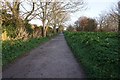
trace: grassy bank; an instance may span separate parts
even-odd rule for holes
[[[85,68],[88,75],[88,77],[93,78],[93,77],[96,78],[118,78],[120,75],[120,56],[119,51],[120,49],[118,41],[118,37],[117,33],[103,32],[99,33],[101,32],[65,32],[64,34],[68,44],[73,52],[79,63],[83,64],[83,65]]]
[[[44,37],[46,38],[33,38],[26,41],[21,40],[9,41],[3,41],[2,44],[2,62],[3,66],[4,66],[15,60],[16,58],[24,54],[28,51],[29,51],[34,48],[41,44],[42,43],[47,41],[51,38]]]

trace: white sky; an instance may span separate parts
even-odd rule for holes
[[[117,2],[120,0],[84,0],[87,4],[87,10],[81,11],[75,12],[77,13],[72,13],[70,18],[71,18],[68,22],[67,20],[67,25],[72,24],[81,16],[85,16],[93,18],[98,17],[99,17],[99,13],[100,15],[101,13],[109,11],[114,5],[117,5]],[[38,25],[42,24],[41,23],[41,22],[37,20],[33,20],[30,22]]]
[[[107,12],[115,5],[116,5],[119,0],[83,0],[86,1],[87,5],[87,10],[83,11],[81,11],[71,14],[71,19],[66,23],[68,24],[72,24],[81,16],[85,16],[93,18],[99,17],[99,14],[102,14],[103,12]]]

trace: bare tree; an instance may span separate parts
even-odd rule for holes
[[[38,1],[37,3],[38,7],[39,5],[40,7],[37,14],[37,19],[40,19],[42,22],[42,27],[43,25],[42,32],[43,37],[46,37],[46,32],[47,28],[48,28],[46,24],[47,24],[48,20],[48,17],[51,11],[50,4],[51,6],[51,2],[46,2]]]
[[[118,3],[118,15],[119,13],[118,17],[119,21],[118,27],[118,31],[120,34],[120,0]]]
[[[23,3],[22,0],[11,0],[13,1],[2,0],[3,4],[4,2],[5,8],[6,6],[8,10],[6,11],[8,12],[13,16],[11,17],[15,20],[13,20],[17,27],[18,31],[17,39],[18,38],[24,38],[24,36],[28,36],[27,32],[26,31],[26,23],[27,23],[33,19],[35,19],[36,18],[41,20],[42,22],[43,27],[42,31],[44,38],[46,35],[46,31],[47,33],[48,26],[53,25],[54,31],[56,27],[58,24],[58,26],[64,23],[68,18],[68,16],[67,16],[69,12],[74,12],[79,10],[80,8],[80,11],[83,7],[83,3],[84,4],[83,0],[79,0],[75,1],[70,0],[66,2],[62,2],[59,0],[43,0],[45,1],[40,0],[36,0],[36,2],[33,2],[33,0],[26,0],[28,1]],[[26,4],[30,6],[28,7],[31,7],[31,9],[27,9],[24,5]]]
[[[77,20],[78,23],[76,24],[79,24],[79,27],[76,28],[78,32],[79,31],[95,31],[96,27],[97,27],[97,23],[95,19],[90,18],[83,16],[81,17]]]
[[[118,12],[118,9],[116,5],[115,7],[114,7],[108,12],[104,12],[104,13],[100,15],[98,22],[99,26],[99,30],[102,31],[113,31],[117,32],[119,29],[118,25],[119,21],[119,16],[117,10]]]
[[[58,2],[54,2],[52,8],[53,6],[53,11],[51,13],[51,17],[53,25],[54,33],[56,32],[56,26],[58,26],[58,27],[63,24],[63,23],[69,19],[68,13],[64,8],[62,5],[63,4],[59,2],[58,4]]]
[[[78,1],[79,0],[75,1],[75,2],[70,0],[66,2],[62,2],[59,0],[54,1],[52,0],[47,1],[49,0],[45,1],[47,2],[38,1],[37,4],[37,5],[41,6],[39,10],[39,12],[38,16],[41,21],[42,19],[43,31],[43,36],[45,37],[46,36],[46,32],[48,27],[48,24],[53,24],[54,31],[55,33],[56,25],[60,25],[61,24],[67,19],[65,15],[69,12],[74,12],[79,10],[77,9],[81,9],[83,6],[83,1],[82,0]]]
[[[30,7],[31,5],[32,9],[28,11],[27,10],[23,5],[23,2],[20,0],[14,0],[10,1],[6,0],[2,0],[1,2],[3,6],[2,8],[6,11],[6,14],[8,14],[8,12],[11,16],[11,18],[5,18],[6,19],[8,20],[12,18],[13,20],[9,21],[11,22],[14,21],[12,22],[16,24],[15,25],[17,28],[17,35],[16,39],[21,38],[19,39],[23,38],[27,38],[29,34],[27,33],[26,28],[27,25],[25,24],[27,23],[31,20],[33,19],[33,17],[31,18],[29,17],[32,16],[33,12],[34,14],[35,8],[35,2],[32,1],[34,0],[28,1],[31,3]],[[21,10],[21,8],[24,8],[25,12],[23,13]],[[7,16],[5,15],[3,14],[4,17]]]

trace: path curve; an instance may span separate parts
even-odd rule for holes
[[[28,55],[18,60],[8,68],[3,71],[3,78],[83,78],[85,77],[84,72],[80,65],[77,62],[69,48],[70,47],[68,47],[63,34],[61,34],[46,43],[40,46],[28,53]]]

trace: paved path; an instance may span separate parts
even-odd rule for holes
[[[6,68],[3,72],[3,78],[83,78],[85,77],[82,69],[78,63],[76,61],[72,53],[67,45],[65,40],[63,34],[60,34],[60,35],[56,37],[48,42],[40,46],[35,49],[34,49],[27,55],[22,58],[18,60],[7,69]]]

